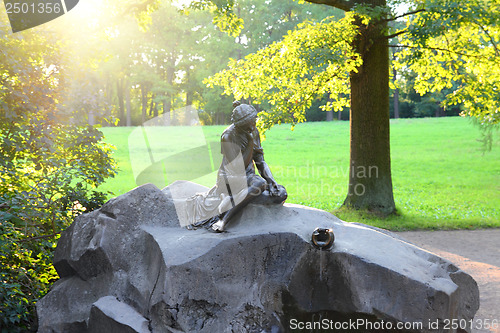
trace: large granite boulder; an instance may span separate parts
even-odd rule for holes
[[[394,331],[449,332],[462,330],[445,329],[450,319],[472,320],[479,306],[479,289],[471,277],[446,260],[413,245],[386,231],[358,224],[344,222],[324,211],[291,204],[272,206],[250,205],[230,224],[226,233],[214,234],[205,229],[189,230],[179,227],[169,186],[162,191],[152,185],[144,185],[109,201],[99,210],[80,216],[62,235],[55,253],[54,264],[61,278],[37,305],[40,332],[259,332],[318,331],[322,329],[367,332],[390,328]],[[316,249],[311,243],[311,235],[316,227],[333,228],[335,235],[335,245],[329,250]],[[192,183],[185,183],[186,195],[202,188]]]

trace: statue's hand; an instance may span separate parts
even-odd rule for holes
[[[272,196],[276,196],[280,194],[279,193],[278,185],[275,181],[271,181],[269,184],[269,190]]]

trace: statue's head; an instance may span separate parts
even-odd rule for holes
[[[233,110],[231,118],[232,123],[237,127],[250,127],[248,126],[254,127],[257,116],[257,111],[253,106],[246,104],[242,104],[236,100],[233,104],[234,109]]]

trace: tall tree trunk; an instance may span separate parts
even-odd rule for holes
[[[335,111],[331,110],[328,110],[330,111],[326,111],[326,121],[333,121],[333,112]],[[332,98],[328,97],[328,102],[330,103],[332,102]]]
[[[171,122],[171,115],[170,110],[171,108],[169,102],[168,104],[166,99],[164,99],[162,103],[163,107],[163,116],[164,126],[168,126],[172,125]]]
[[[389,214],[395,212],[391,173],[389,119],[389,58],[387,42],[384,36],[385,24],[378,22],[367,27],[360,25],[360,35],[356,41],[356,46],[363,59],[363,63],[358,72],[350,74],[351,91],[350,128],[350,170],[348,194],[343,205],[359,209],[364,209],[383,214]],[[384,5],[386,1],[377,1]]]
[[[188,107],[192,105],[194,92],[191,85],[192,78],[191,74],[192,70],[189,66],[185,69],[186,89],[186,99],[185,106]]]
[[[141,84],[141,124],[144,124],[147,114],[147,108],[148,104],[147,97],[148,92],[147,88],[145,84]]]
[[[437,103],[437,107],[435,113],[435,117],[441,117],[443,114],[443,108],[439,105],[441,104]]]
[[[123,81],[124,80],[120,79],[117,82],[117,95],[119,107],[119,116],[118,114],[119,121],[119,125],[123,127],[125,120],[125,110],[123,89],[124,87]]]
[[[155,102],[155,95],[156,94],[152,93],[150,105],[149,112],[149,116],[158,117],[158,113],[157,106]]]
[[[88,112],[88,125],[90,126],[94,126],[95,124],[95,119],[94,112],[91,108]]]
[[[172,101],[174,93],[173,92],[173,88],[175,72],[174,61],[175,63],[175,57],[171,57],[169,60],[169,65],[166,70],[166,81],[168,85],[168,89],[166,93],[166,105],[167,109],[165,111],[169,112],[172,111]]]
[[[124,88],[125,92],[126,106],[126,125],[127,127],[131,126],[131,106],[130,87],[127,80]]]
[[[394,93],[394,98],[393,102],[394,108],[394,118],[396,119],[400,118],[399,109],[399,89],[397,88],[395,88]]]
[[[326,111],[326,121],[333,121],[333,110],[329,110],[331,111]]]
[[[109,77],[106,77],[105,86],[104,85],[105,105],[105,119],[103,119],[103,126],[107,127],[111,125],[110,121],[112,116],[111,112],[112,108],[111,106],[112,104],[112,86],[113,84],[112,79],[111,81]]]
[[[399,111],[399,90],[396,85],[397,75],[397,71],[393,66],[393,82],[396,88],[395,87],[393,99],[394,117],[395,119],[399,119],[400,118]],[[395,61],[396,61],[395,51],[394,53],[393,51],[392,60]]]

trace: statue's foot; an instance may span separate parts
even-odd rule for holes
[[[213,224],[212,226],[212,230],[216,232],[223,232],[224,230],[224,226],[225,224],[223,220],[219,220],[219,221]]]

